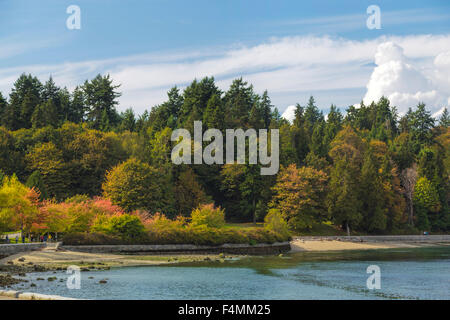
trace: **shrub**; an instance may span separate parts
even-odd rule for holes
[[[117,236],[109,235],[102,233],[95,233],[73,232],[75,233],[70,233],[63,235],[63,241],[64,245],[115,245],[124,244],[124,241]]]
[[[143,235],[145,230],[144,226],[141,222],[137,216],[134,216],[126,214],[125,215],[115,216],[111,217],[109,223],[109,229],[111,234],[119,235],[121,237],[125,239],[131,239],[135,238],[135,239],[139,238]]]
[[[271,231],[280,235],[283,237],[290,237],[290,234],[288,225],[281,213],[280,210],[276,209],[270,209],[268,213],[264,219],[264,229],[268,231]]]
[[[194,226],[199,226],[204,225],[208,227],[215,228],[222,228],[225,224],[225,217],[224,210],[219,207],[215,208],[213,204],[208,204],[204,205],[201,205],[196,209],[192,211],[191,216],[191,224]]]

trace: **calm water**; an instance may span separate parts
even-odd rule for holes
[[[278,257],[255,257],[223,262],[207,262],[155,267],[125,267],[106,271],[82,272],[81,290],[69,290],[66,286],[67,273],[34,273],[26,275],[30,282],[14,288],[26,291],[60,295],[69,297],[91,299],[450,299],[450,246],[440,248],[404,249],[394,249],[374,251],[354,251],[327,253],[299,253]],[[381,289],[370,290],[366,289],[366,281],[369,276],[366,272],[368,265],[378,265],[381,270]],[[56,276],[58,280],[51,282],[46,281],[49,276]],[[108,279],[106,284],[99,284],[99,279]],[[39,277],[45,278],[45,281],[35,281]],[[36,287],[30,287],[31,282],[36,284]]]

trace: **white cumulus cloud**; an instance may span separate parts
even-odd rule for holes
[[[449,83],[450,85],[450,51],[437,54],[433,63],[422,63],[422,65],[416,64],[405,56],[403,48],[391,40],[379,45],[375,54],[375,60],[376,66],[371,74],[370,79],[367,85],[367,91],[363,100],[365,104],[369,104],[373,101],[377,101],[383,96],[387,97],[393,105],[397,107],[400,113],[405,113],[409,107],[414,107],[420,102],[424,102],[431,111],[436,112],[449,104],[450,100]]]
[[[283,112],[282,117],[284,118],[292,123],[295,117],[295,113],[296,107],[295,105],[291,105],[286,108],[287,109]]]

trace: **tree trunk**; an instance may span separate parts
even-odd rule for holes
[[[350,236],[350,230],[349,225],[347,220],[346,222],[346,226],[347,236]]]

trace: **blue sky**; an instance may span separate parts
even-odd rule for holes
[[[313,94],[321,108],[326,110],[332,102],[342,107],[357,103],[367,95],[376,98],[380,92],[397,99],[401,109],[418,99],[428,99],[432,109],[437,111],[450,102],[445,73],[436,76],[437,69],[446,71],[450,49],[450,1],[291,1],[246,0],[196,1],[152,0],[148,1],[90,0],[0,0],[0,91],[7,95],[15,77],[22,72],[30,72],[45,80],[51,73],[57,82],[70,88],[99,73],[110,73],[117,82],[122,84],[121,110],[131,106],[139,113],[164,100],[164,92],[174,85],[183,87],[195,77],[215,76],[220,87],[225,90],[233,78],[241,76],[253,83],[257,92],[268,89],[274,103],[282,112],[295,102],[305,103],[308,96]],[[394,49],[401,51],[402,73],[391,75],[397,69],[379,70],[378,79],[385,79],[386,72],[395,78],[408,75],[412,66],[418,79],[412,86],[428,86],[408,92],[406,83],[397,83],[399,90],[390,92],[383,88],[388,86],[376,82],[375,54],[390,55]],[[66,8],[73,4],[81,8],[81,30],[66,29]],[[381,30],[370,30],[366,27],[367,7],[374,4],[381,8]],[[393,48],[387,46],[379,48],[385,42],[393,43]]]

